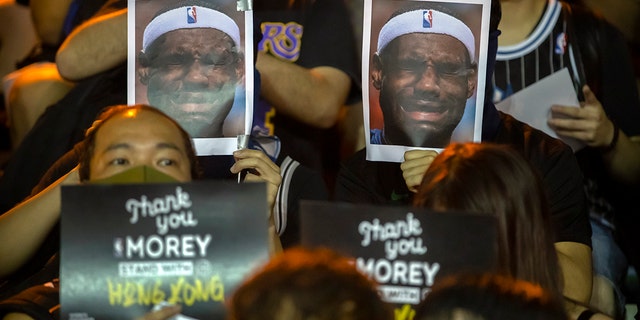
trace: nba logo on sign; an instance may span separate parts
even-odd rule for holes
[[[432,26],[432,11],[430,10],[428,10],[423,12],[423,28],[431,28]]]
[[[114,249],[113,254],[114,252],[114,257],[118,258],[122,258],[124,255],[124,243],[123,238],[115,238],[113,242],[113,247]]]
[[[197,23],[197,18],[196,7],[194,6],[187,8],[187,23],[190,24]]]

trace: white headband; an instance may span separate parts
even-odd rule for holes
[[[167,11],[157,16],[146,26],[143,36],[142,51],[144,52],[157,38],[166,33],[179,29],[204,28],[211,28],[219,30],[230,36],[234,42],[236,46],[240,47],[240,34],[239,29],[235,21],[225,14],[212,9],[198,6],[186,6]]]
[[[378,37],[377,52],[380,53],[386,46],[391,41],[400,36],[411,33],[432,33],[448,35],[454,37],[464,44],[468,51],[471,61],[475,61],[475,42],[473,34],[466,24],[459,20],[447,14],[438,11],[427,9],[421,9],[403,13],[391,18],[382,28]]]

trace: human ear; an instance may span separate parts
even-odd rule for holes
[[[236,79],[238,79],[238,81],[244,77],[244,63],[245,65],[244,55],[239,53],[237,59],[236,65],[235,67]]]
[[[472,67],[471,71],[467,77],[467,85],[468,89],[467,94],[467,99],[473,96],[476,90],[477,85],[477,81],[478,79],[476,69],[477,71],[477,66],[473,66],[475,67]]]
[[[140,66],[139,67],[137,71],[138,76],[141,83],[146,86],[148,84],[149,76],[148,58],[144,52],[140,52],[138,55],[138,61]]]
[[[148,68],[144,67],[140,67],[137,72],[141,83],[146,86],[147,85],[148,85],[149,76],[148,75]]]
[[[372,58],[371,69],[370,74],[373,86],[378,90],[380,90],[382,85],[382,60],[378,53],[375,53]]]

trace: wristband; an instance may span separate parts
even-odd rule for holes
[[[613,150],[616,146],[619,138],[619,134],[620,130],[618,126],[613,122],[612,122],[614,129],[614,134],[612,140],[609,144],[608,146],[600,148],[602,153],[607,153]]]

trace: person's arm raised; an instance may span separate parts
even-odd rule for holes
[[[56,56],[56,62],[60,75],[69,81],[76,81],[110,69],[127,60],[127,9],[122,9],[111,13],[92,18],[79,26],[68,36],[59,49]]]
[[[248,170],[245,181],[262,182],[266,182],[267,188],[267,197],[270,245],[270,250],[272,254],[282,252],[282,247],[274,224],[273,211],[278,189],[282,181],[280,171],[280,167],[273,162],[264,152],[258,150],[246,149],[234,151],[233,155],[236,161],[230,169],[232,173],[237,174],[244,170]]]
[[[260,72],[261,82],[261,95],[270,103],[276,106],[277,112],[282,113],[306,124],[320,128],[330,128],[338,121],[340,108],[345,105],[351,86],[351,80],[347,74],[335,68],[322,66],[309,69],[281,60],[266,53],[260,52],[257,59],[256,68]]]

